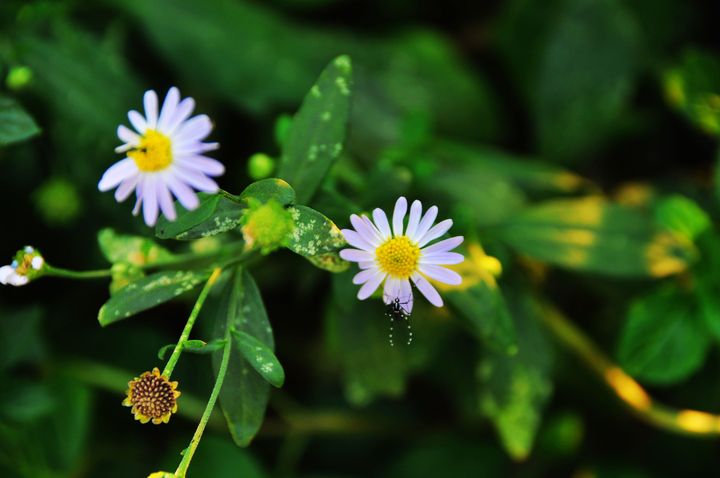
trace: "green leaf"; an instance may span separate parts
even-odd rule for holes
[[[284,369],[271,349],[263,343],[245,332],[232,330],[232,334],[238,348],[244,357],[263,378],[269,383],[277,388],[282,387],[285,379],[285,374]]]
[[[300,109],[293,119],[287,139],[284,144],[278,175],[293,185],[298,192],[298,203],[308,203],[316,191],[331,166],[342,152],[345,139],[350,108],[353,83],[351,62],[348,56],[339,56],[329,64],[306,96]]]
[[[40,133],[40,129],[33,120],[18,103],[9,97],[0,96],[0,147],[1,147],[26,140]]]
[[[224,339],[216,339],[209,342],[206,342],[202,340],[192,339],[184,342],[182,349],[183,352],[189,352],[197,354],[206,354],[222,350],[226,342]],[[159,349],[157,356],[161,360],[165,360],[168,353],[176,347],[175,343],[171,344],[168,344]]]
[[[266,203],[272,199],[275,200],[283,206],[288,206],[295,203],[296,197],[294,189],[284,180],[277,178],[268,178],[252,183],[244,189],[242,193],[239,195],[239,199],[247,203],[249,199],[255,199],[261,203]]]
[[[205,435],[202,442],[203,446],[198,447],[197,451],[192,460],[191,471],[192,475],[199,477],[226,478],[264,478],[268,476],[264,471],[250,451],[237,448],[223,436]],[[174,464],[177,458],[175,453],[168,462]]]
[[[536,259],[571,269],[617,276],[643,276],[662,277],[685,271],[697,254],[693,245],[682,238],[658,229],[650,216],[637,209],[610,203],[599,197],[588,197],[579,199],[552,200],[528,208],[509,219],[506,224],[498,229],[499,236],[520,253]]]
[[[655,208],[655,217],[658,224],[665,229],[681,235],[692,241],[705,231],[711,226],[711,220],[708,214],[693,201],[685,196],[678,195],[674,195],[662,200]]]
[[[232,230],[239,226],[244,209],[238,199],[226,193],[212,194],[199,193],[200,205],[192,211],[188,211],[176,201],[175,205],[178,215],[175,221],[168,221],[163,215],[159,218],[155,232],[156,236],[162,239],[192,240],[198,238],[212,236]]]
[[[668,385],[678,383],[693,374],[703,363],[707,354],[710,342],[710,336],[704,326],[700,311],[692,297],[672,286],[667,286],[657,290],[646,296],[635,300],[632,304],[621,332],[618,353],[619,362],[628,373],[648,383]]]
[[[173,299],[193,289],[204,282],[211,275],[206,271],[163,271],[147,276],[128,285],[111,297],[101,308],[98,315],[98,320],[103,327]]]
[[[253,365],[248,362],[238,346],[237,341],[233,340],[227,345],[232,347],[228,367],[219,398],[230,432],[236,444],[242,447],[248,446],[261,427],[269,397],[269,385],[264,378],[254,371]],[[226,282],[219,296],[209,298],[206,308],[214,318],[214,337],[224,338],[228,329],[249,334],[271,351],[274,351],[274,341],[270,324],[260,294],[254,281],[246,270],[234,270]],[[217,375],[222,356],[222,351],[213,354],[213,367]]]
[[[480,406],[482,413],[492,421],[507,452],[516,460],[523,460],[529,455],[541,422],[543,409],[552,392],[551,368],[553,351],[539,324],[538,316],[542,311],[539,304],[531,297],[510,292],[508,301],[517,332],[518,353],[512,356],[487,349],[482,357],[478,370],[480,385]]]
[[[113,230],[108,227],[99,231],[98,236],[98,244],[103,255],[109,262],[114,263],[122,262],[137,266],[162,263],[172,258],[173,254],[166,249],[158,245],[151,239],[139,236],[125,235],[118,234]]]
[[[604,142],[608,136],[615,132],[633,92],[641,51],[641,32],[634,19],[620,0],[576,0],[562,3],[562,8],[556,21],[550,29],[540,59],[536,76],[534,111],[540,148],[544,155],[566,159],[589,151]]]
[[[340,249],[345,248],[347,244],[340,230],[332,221],[322,214],[306,206],[297,206],[289,208],[294,222],[294,229],[287,246],[292,251],[306,258],[317,267],[333,272],[341,272],[349,268],[349,262],[342,260],[339,256]]]

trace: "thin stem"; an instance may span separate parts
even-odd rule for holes
[[[720,415],[689,409],[679,409],[662,404],[653,399],[642,386],[608,358],[588,337],[567,318],[554,308],[547,306],[541,318],[550,331],[554,334],[555,338],[584,361],[592,371],[596,373],[624,404],[638,417],[649,424],[668,431],[681,434],[712,436],[720,435]]]
[[[187,322],[175,347],[171,356],[168,361],[162,374],[169,378],[181,354],[184,344],[188,339],[195,322],[213,285],[214,285],[220,276],[222,269],[217,266],[213,271],[202,290],[192,310]]]
[[[44,268],[44,275],[49,276],[60,277],[74,279],[93,279],[110,277],[112,273],[111,269],[94,270],[84,271],[75,271],[51,266],[46,264]]]
[[[184,478],[193,456],[199,444],[205,429],[207,423],[210,418],[224,381],[229,361],[232,346],[231,345],[230,328],[228,327],[225,334],[225,343],[216,381],[205,409],[188,448],[185,451],[182,459],[174,475],[179,478]]]

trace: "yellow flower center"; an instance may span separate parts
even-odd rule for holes
[[[147,130],[142,137],[138,147],[128,152],[127,155],[134,160],[137,166],[141,171],[150,172],[160,171],[168,167],[172,162],[172,151],[170,138],[163,134],[155,130]]]
[[[400,236],[388,240],[379,246],[376,250],[376,257],[381,269],[391,276],[399,278],[409,278],[412,273],[416,271],[420,255],[420,248],[406,236]]]

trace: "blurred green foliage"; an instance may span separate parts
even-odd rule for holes
[[[504,476],[646,477],[713,476],[717,467],[716,438],[705,441],[668,432],[700,426],[677,415],[662,430],[636,420],[618,402],[640,399],[596,371],[577,346],[543,325],[550,304],[562,312],[650,394],[678,408],[720,413],[717,358],[720,333],[720,236],[714,225],[719,212],[720,60],[717,5],[668,0],[514,0],[486,2],[287,0],[104,0],[6,0],[0,3],[0,178],[5,228],[0,242],[8,260],[23,244],[37,245],[50,263],[80,269],[111,267],[110,281],[74,283],[46,279],[19,289],[0,289],[0,475],[11,477],[128,477],[175,469],[222,363],[223,345],[230,347],[229,366],[216,410],[188,474],[197,477]],[[102,172],[115,160],[116,130],[150,87],[163,94],[174,84],[216,123],[217,156],[226,166],[222,194],[201,196],[201,207],[151,231],[96,187]],[[399,194],[439,206],[441,218],[453,217],[456,232],[465,236],[462,288],[441,290],[447,306],[438,310],[415,300],[413,346],[390,348],[380,300],[358,301],[349,266],[336,255],[350,214],[391,207]],[[174,376],[181,382],[180,415],[161,427],[139,426],[120,405],[127,380],[156,365],[157,351],[176,341],[192,300],[209,274],[207,256],[231,259],[263,229],[246,214],[261,207],[282,214],[281,235],[248,265],[229,267],[211,293],[188,350]]]

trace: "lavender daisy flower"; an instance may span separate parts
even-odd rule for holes
[[[443,305],[442,299],[428,279],[451,285],[458,285],[463,280],[458,273],[441,266],[462,263],[464,255],[450,251],[463,242],[463,236],[457,236],[430,244],[447,232],[453,224],[450,218],[433,225],[439,209],[432,205],[423,216],[421,201],[414,201],[410,209],[408,224],[404,228],[404,220],[407,210],[407,200],[401,196],[396,202],[392,219],[392,231],[385,212],[378,208],[372,212],[373,220],[365,216],[352,215],[350,219],[354,229],[342,229],[346,241],[355,248],[343,249],[339,254],[343,259],[358,263],[361,270],[353,279],[353,283],[362,285],[358,293],[359,300],[367,299],[384,282],[383,302],[391,305],[397,298],[408,314],[412,311],[413,299],[411,280],[428,301],[439,308]]]
[[[224,166],[217,160],[204,156],[206,152],[217,149],[218,143],[202,142],[212,130],[212,122],[206,114],[190,117],[195,106],[194,100],[190,97],[181,100],[179,90],[173,86],[168,93],[158,114],[158,98],[156,92],[149,89],[144,96],[145,117],[133,109],[127,114],[135,132],[123,125],[119,126],[116,134],[125,143],[114,150],[118,153],[126,153],[127,157],[111,166],[104,174],[98,185],[100,191],[107,191],[117,187],[115,197],[118,202],[125,201],[134,190],[137,198],[133,214],[137,215],[142,205],[144,221],[151,227],[155,224],[160,210],[170,222],[177,218],[172,196],[176,197],[185,209],[192,210],[200,204],[195,190],[212,193],[218,190],[218,184],[210,178],[224,174]]]

